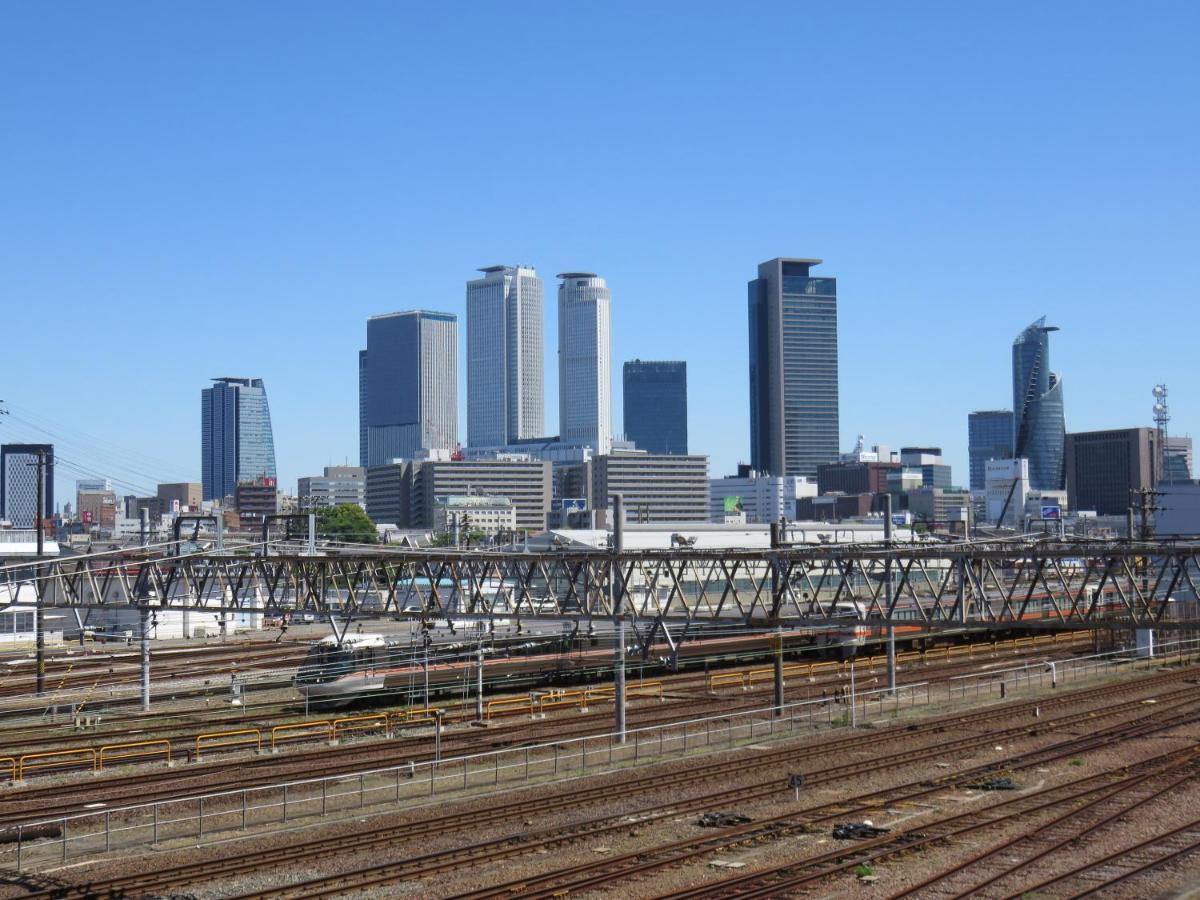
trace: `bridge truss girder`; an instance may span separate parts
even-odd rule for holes
[[[54,559],[40,564],[0,567],[0,581],[17,589],[16,602],[31,602],[31,589],[47,607],[96,609],[140,607],[213,612],[311,613],[359,616],[417,614],[432,618],[611,618],[617,615],[660,623],[718,622],[751,625],[914,624],[932,626],[962,624],[1003,626],[1038,621],[1046,624],[1085,625],[1105,620],[1151,625],[1171,618],[1170,597],[1196,598],[1200,574],[1200,543],[1041,543],[799,547],[770,550],[504,553],[434,550],[340,552],[313,556],[290,554],[259,556],[212,552],[157,556],[131,551]]]

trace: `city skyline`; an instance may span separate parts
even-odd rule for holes
[[[353,353],[362,347],[362,321],[375,312],[420,306],[465,315],[463,275],[482,263],[528,261],[545,274],[584,267],[604,274],[614,294],[613,359],[687,359],[692,399],[689,443],[727,474],[750,455],[745,364],[745,280],[756,261],[796,252],[822,256],[839,279],[840,447],[864,432],[872,443],[941,445],[958,474],[967,472],[965,413],[1011,406],[1007,358],[1015,331],[1044,312],[1071,335],[1054,346],[1055,365],[1069,377],[1068,426],[1075,431],[1148,424],[1147,392],[1158,381],[1174,386],[1172,434],[1195,434],[1200,417],[1186,340],[1200,322],[1190,291],[1200,272],[1195,253],[1200,122],[1177,111],[1190,106],[1197,8],[1163,3],[1150,16],[1080,15],[1078,7],[1037,8],[1035,25],[991,8],[959,6],[930,17],[884,7],[863,18],[828,8],[773,7],[771,21],[785,32],[819,34],[801,68],[789,41],[763,46],[760,24],[728,8],[688,20],[682,55],[675,15],[618,4],[602,11],[567,7],[547,16],[516,14],[533,53],[494,66],[494,34],[512,26],[511,10],[419,9],[406,16],[370,3],[352,16],[314,10],[284,17],[252,4],[239,10],[236,29],[191,9],[79,10],[66,17],[28,6],[13,9],[1,62],[12,97],[0,263],[6,334],[40,336],[4,346],[11,377],[0,398],[66,441],[0,423],[4,441],[53,441],[62,454],[123,482],[122,492],[152,494],[154,483],[196,479],[194,389],[215,371],[252,371],[270,384],[279,473],[286,485],[328,463],[356,460]],[[1127,325],[1135,300],[1114,285],[1112,259],[1133,272],[1140,306],[1170,312],[1171,328],[1144,327],[1154,353],[1131,352]],[[477,139],[481,110],[519,100],[524,125],[487,144]],[[86,331],[146,350],[99,354],[81,377],[77,336]],[[557,432],[557,367],[545,367],[546,432]],[[748,135],[799,95],[808,103],[753,140]],[[438,50],[451,35],[462,53],[447,77]],[[563,121],[564,109],[586,109],[586,124]],[[555,334],[557,310],[548,302],[544,328]],[[131,386],[121,403],[110,402],[111,385]],[[676,93],[672,105],[647,84]]]

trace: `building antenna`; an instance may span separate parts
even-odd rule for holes
[[[1161,383],[1153,387],[1152,394],[1155,400],[1153,408],[1154,421],[1157,431],[1159,466],[1159,479],[1167,480],[1168,472],[1167,434],[1170,417],[1167,401],[1168,391],[1166,384]]]

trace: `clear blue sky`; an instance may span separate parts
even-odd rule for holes
[[[842,443],[941,444],[964,482],[968,410],[1010,405],[1010,340],[1042,313],[1063,329],[1053,337],[1052,366],[1063,373],[1069,430],[1149,424],[1153,383],[1169,382],[1176,433],[1198,429],[1196,284],[1200,283],[1200,67],[1195,46],[1200,10],[1195,3],[473,3],[0,3],[0,21],[0,325],[4,332],[0,397],[59,436],[59,454],[138,486],[199,476],[199,391],[213,375],[263,376],[269,389],[281,479],[291,491],[296,477],[357,455],[357,354],[369,314],[414,307],[464,312],[464,283],[479,265],[525,262],[540,269],[552,301],[555,272],[584,269],[606,275],[613,293],[614,394],[620,426],[620,363],[634,356],[689,361],[691,446],[721,475],[749,456],[745,285],[760,261],[779,255],[818,256],[839,280]],[[547,302],[547,426],[557,420],[554,302]],[[38,437],[18,422],[4,422],[4,439]]]

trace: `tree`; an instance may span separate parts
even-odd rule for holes
[[[349,543],[370,544],[378,544],[378,534],[374,524],[367,516],[364,510],[358,504],[343,504],[333,507],[326,507],[319,510],[317,516],[317,530],[320,537],[325,539]]]

